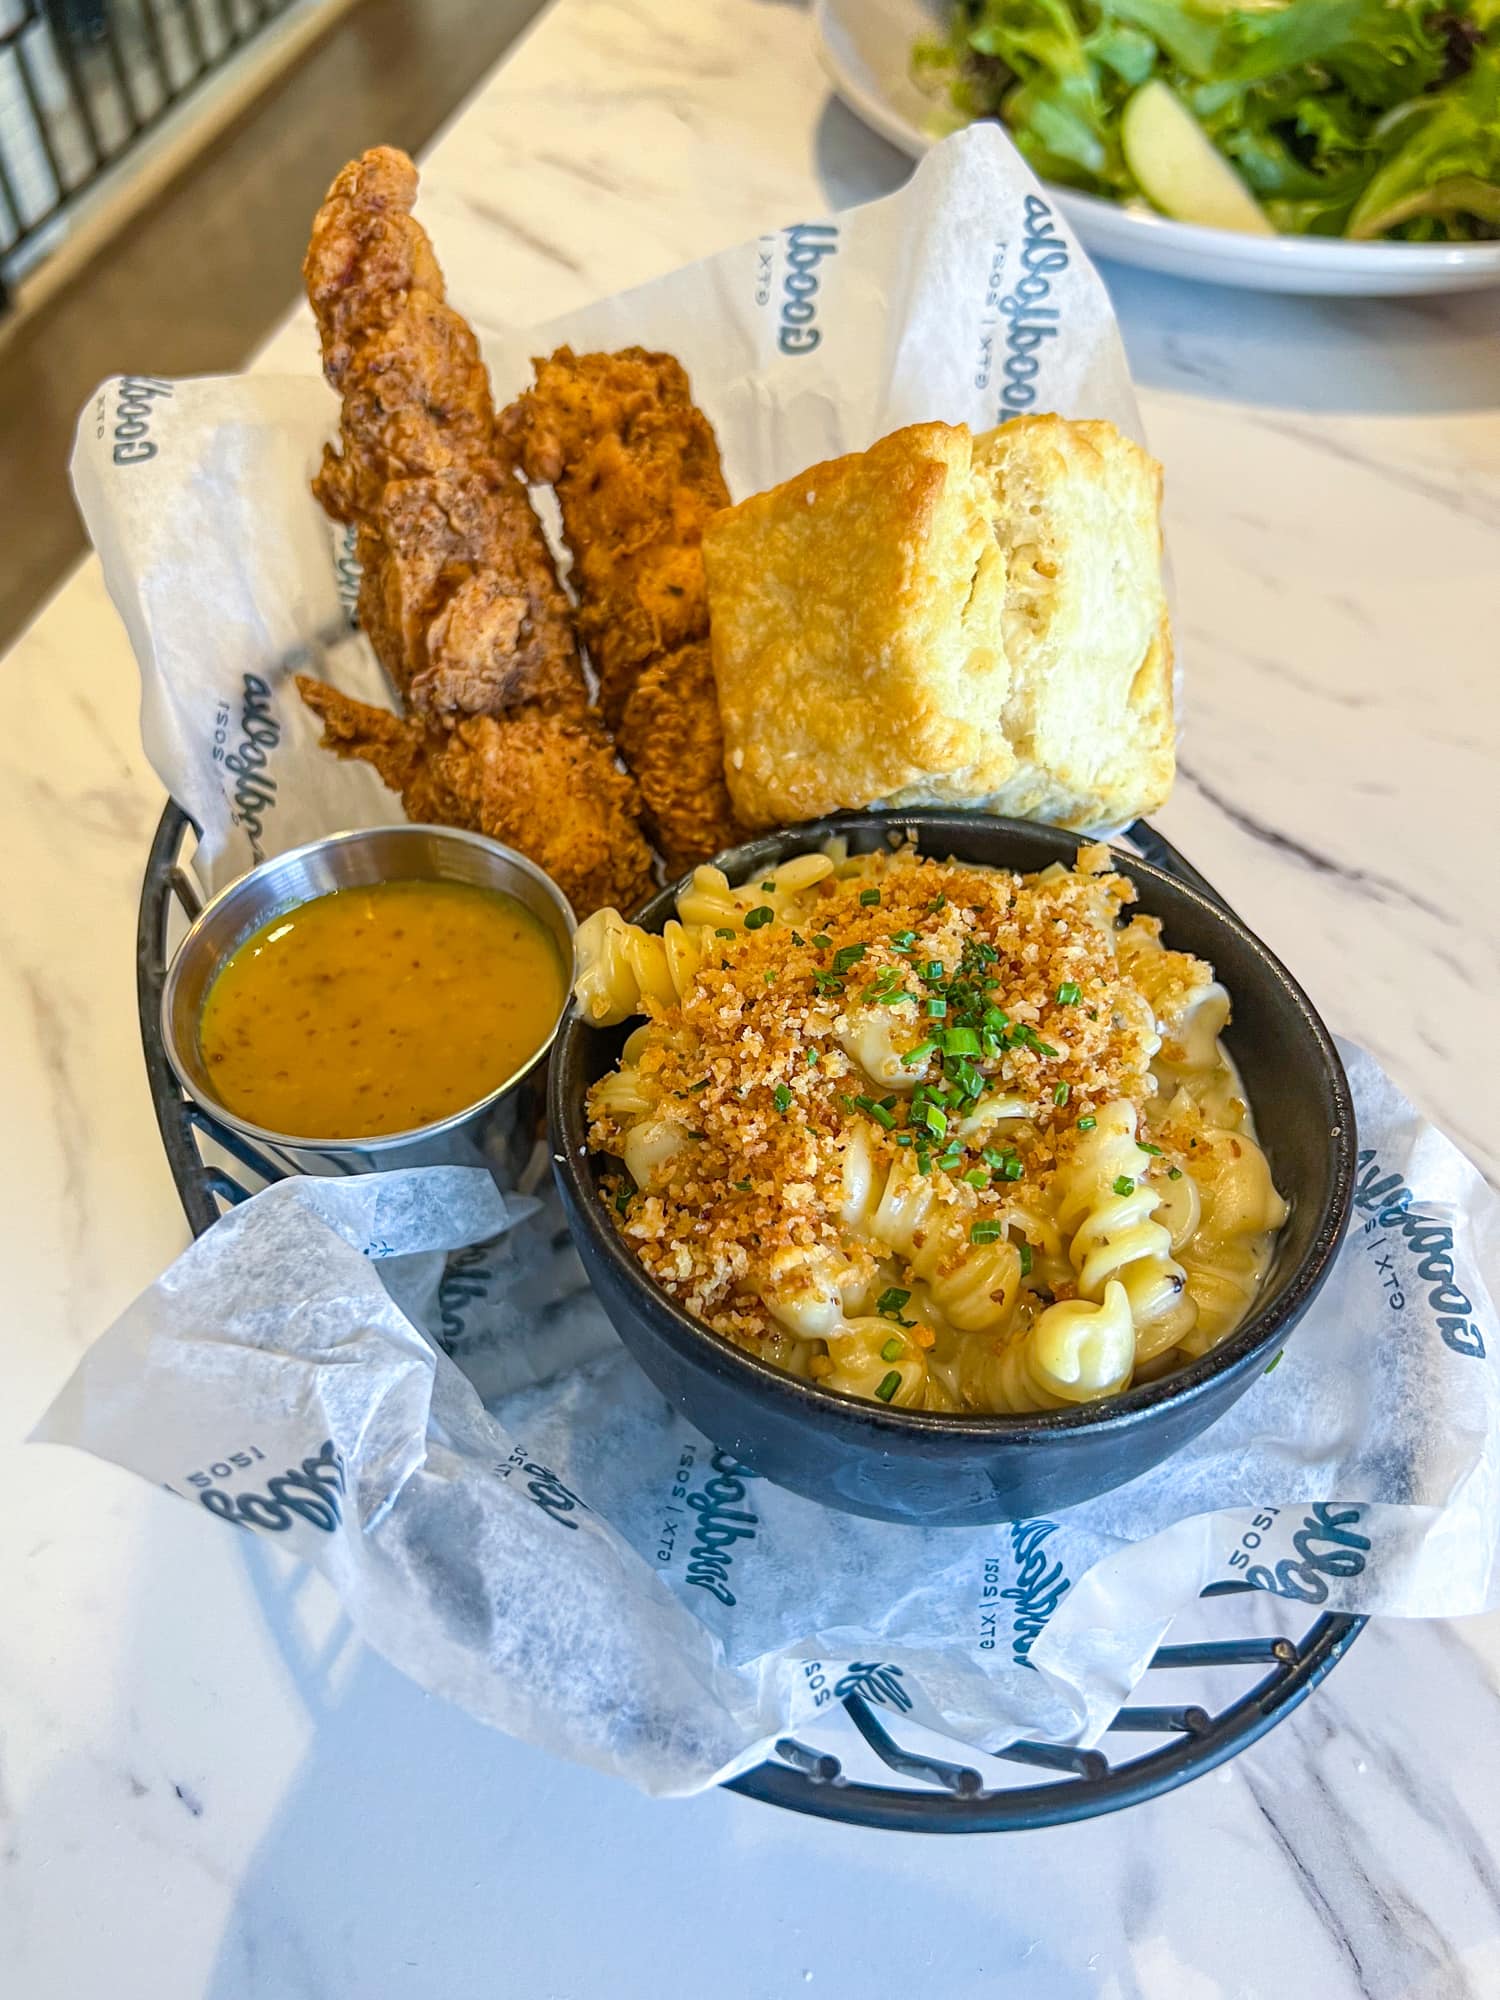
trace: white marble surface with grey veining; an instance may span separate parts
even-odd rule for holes
[[[142,1075],[132,974],[136,892],[161,793],[137,746],[135,667],[91,563],[68,582],[9,656],[0,751],[0,1267],[6,1279],[0,1455],[0,1990],[34,2000],[109,1993],[113,2000],[402,2000],[432,1994],[649,1995],[693,1984],[731,2000],[790,1993],[1093,1996],[1122,2000],[1488,2000],[1500,1991],[1500,1622],[1373,1627],[1304,1709],[1232,1764],[1159,1802],[1074,1828],[985,1841],[875,1836],[786,1815],[724,1794],[658,1805],[491,1734],[417,1692],[353,1643],[324,1587],[277,1555],[96,1462],[18,1442],[87,1342],[185,1241]],[[1109,270],[1154,449],[1164,461],[1189,703],[1179,787],[1160,824],[1300,974],[1332,1025],[1364,1041],[1493,1176],[1500,1174],[1500,875],[1491,853],[1500,764],[1500,295],[1388,304],[1260,299]],[[530,323],[773,225],[890,190],[908,168],[828,98],[799,7],[765,0],[562,0],[463,110],[431,154],[422,201],[458,302],[482,324]],[[312,368],[307,321],[294,314],[263,363]]]

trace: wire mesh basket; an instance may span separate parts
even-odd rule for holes
[[[765,1762],[729,1782],[727,1789],[771,1805],[860,1826],[907,1832],[959,1833],[1032,1829],[1082,1820],[1153,1798],[1215,1768],[1253,1743],[1297,1707],[1342,1658],[1366,1621],[1346,1613],[1311,1614],[1309,1608],[1235,1584],[1213,1586],[1180,1623],[1196,1634],[1158,1649],[1134,1699],[1118,1712],[1100,1747],[1086,1750],[1022,1741],[997,1754],[953,1762],[953,1745],[915,1726],[903,1712],[904,1694],[872,1677],[856,1686],[837,1681],[809,1741],[783,1736]],[[197,913],[200,897],[183,859],[192,823],[170,803],[157,829],[146,868],[137,934],[137,985],[144,1056],[161,1137],[187,1220],[197,1236],[283,1169],[218,1123],[183,1094],[168,1064],[160,1030],[161,994],[176,938]],[[1127,835],[1138,852],[1211,897],[1216,893],[1162,837],[1140,822]]]

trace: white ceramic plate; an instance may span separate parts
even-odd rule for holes
[[[1081,242],[1093,254],[1176,276],[1265,291],[1364,296],[1434,293],[1500,284],[1500,244],[1422,245],[1290,236],[1262,237],[1178,223],[1147,209],[1127,208],[1093,197],[1056,189],[1057,198]],[[820,57],[838,95],[867,124],[914,158],[937,142],[928,125],[935,108],[910,79],[910,50],[916,40],[940,30],[950,11],[945,0],[814,0],[814,19]]]

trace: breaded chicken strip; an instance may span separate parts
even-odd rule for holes
[[[574,714],[588,706],[568,609],[539,523],[497,442],[490,387],[473,332],[445,300],[444,282],[425,232],[412,217],[418,174],[405,154],[382,146],[342,169],[317,215],[303,274],[320,331],[326,377],[342,398],[339,450],[328,446],[314,489],[330,515],[357,528],[361,622],[387,671],[412,708],[437,718],[500,713],[526,702]]]
[[[565,347],[536,364],[536,385],[500,416],[500,431],[530,480],[555,486],[573,567],[570,580],[579,602],[579,626],[599,678],[601,707],[640,783],[648,826],[675,870],[702,860],[742,836],[728,807],[716,701],[706,648],[708,612],[700,545],[704,524],[729,501],[712,427],[692,401],[687,376],[674,357],[637,348],[580,356]]]
[[[723,770],[723,746],[709,646],[703,639],[653,661],[641,672],[627,701],[617,735],[618,748],[639,786],[646,829],[665,857],[669,874],[677,875],[748,837],[733,814]]]
[[[607,904],[629,912],[652,891],[651,856],[634,821],[638,805],[632,780],[617,768],[607,736],[591,714],[570,720],[528,708],[500,717],[469,717],[450,726],[399,718],[304,675],[296,681],[303,699],[324,723],[324,746],[372,765],[386,784],[400,793],[410,821],[463,826],[523,851],[557,882],[580,918]]]

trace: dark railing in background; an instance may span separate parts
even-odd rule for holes
[[[0,292],[45,251],[49,234],[60,233],[67,210],[122,161],[164,117],[276,18],[293,10],[302,0],[0,0]]]

